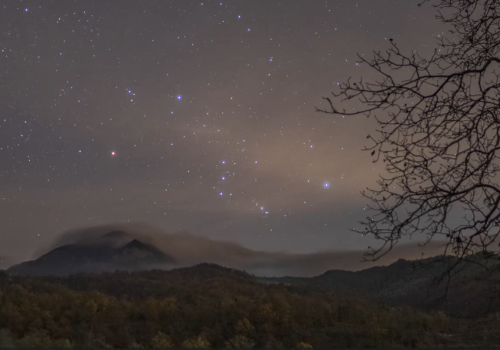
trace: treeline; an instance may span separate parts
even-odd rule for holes
[[[415,347],[496,345],[500,342],[495,333],[499,323],[492,319],[477,332],[467,321],[448,318],[443,312],[425,313],[408,308],[396,308],[370,303],[361,299],[341,297],[335,294],[282,285],[267,285],[256,282],[246,274],[214,266],[204,265],[196,267],[171,271],[120,272],[100,275],[78,275],[66,277],[16,277],[0,272],[0,347],[91,347],[110,348],[143,347],[164,348],[173,347],[196,348],[333,347]]]

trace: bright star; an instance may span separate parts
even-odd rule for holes
[[[178,95],[177,98],[177,100],[181,100],[182,96],[181,98],[181,95]]]
[[[329,183],[327,181],[325,184],[324,182],[324,187],[327,188],[329,187]]]
[[[111,154],[113,157],[115,155],[115,151],[112,151]]]

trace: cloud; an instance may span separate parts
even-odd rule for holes
[[[7,269],[11,266],[19,262],[16,261],[16,260],[10,257],[6,256],[0,256],[0,270],[5,270]]]
[[[420,247],[415,243],[396,246],[390,254],[375,262],[361,262],[364,251],[326,251],[308,254],[297,254],[282,252],[265,252],[252,250],[235,243],[224,241],[218,241],[184,232],[176,233],[168,233],[155,227],[141,223],[131,224],[115,224],[70,230],[64,233],[48,247],[39,251],[39,256],[61,245],[70,244],[123,245],[135,238],[153,245],[179,262],[179,267],[188,266],[206,262],[243,270],[259,276],[315,276],[332,269],[356,271],[375,266],[389,264],[401,258],[410,259],[419,259],[424,251],[426,257],[437,255],[443,252],[439,242],[432,242],[424,248]],[[116,232],[110,239],[109,232]]]

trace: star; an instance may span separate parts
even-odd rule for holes
[[[285,0],[266,9],[266,16],[246,16],[254,10],[251,1],[231,5],[225,1],[194,5],[180,0],[174,7],[186,20],[167,22],[155,2],[142,2],[139,10],[132,2],[123,2],[119,16],[112,19],[115,30],[103,32],[102,27],[114,9],[91,5],[92,1],[83,0],[80,9],[62,11],[52,2],[40,3],[25,20],[0,21],[7,43],[0,48],[0,59],[8,69],[2,71],[2,88],[9,93],[0,100],[9,104],[0,119],[0,206],[16,199],[15,212],[0,210],[0,222],[9,224],[0,237],[0,255],[14,246],[3,243],[4,236],[36,231],[44,238],[86,221],[93,226],[102,222],[131,219],[185,230],[200,226],[199,234],[216,237],[219,229],[229,221],[241,244],[253,246],[260,233],[276,232],[287,221],[283,235],[263,235],[256,248],[281,249],[281,240],[286,238],[286,249],[318,250],[343,236],[324,238],[318,229],[329,201],[342,204],[327,226],[345,222],[340,217],[350,209],[360,191],[376,181],[379,169],[360,161],[363,153],[347,150],[360,148],[355,137],[357,122],[341,115],[313,118],[315,107],[324,107],[321,97],[330,87],[338,89],[344,76],[357,75],[363,64],[355,62],[358,49],[370,52],[386,44],[383,34],[398,32],[374,22],[368,33],[357,23],[342,20],[382,9],[348,6],[324,15],[334,5],[312,7],[298,0],[291,13]],[[31,213],[30,220],[23,220],[23,211],[29,208],[27,185],[35,191],[51,191],[42,210]],[[404,32],[410,42],[423,34],[433,40],[441,31],[409,16],[416,33]],[[2,3],[2,12],[21,18],[31,12],[32,1]],[[339,172],[352,167],[361,175],[359,183]],[[73,199],[65,183],[76,183],[82,196]],[[226,52],[219,37],[220,31],[227,32],[231,50]],[[25,254],[37,248],[28,241],[16,253]],[[402,1],[404,8],[390,13],[405,13],[413,7]],[[301,227],[309,227],[316,237],[310,240]],[[360,126],[363,135],[373,127],[363,122]],[[212,217],[208,223],[198,213],[207,211]],[[101,197],[113,182],[112,196]],[[23,198],[17,199],[17,184],[23,188]],[[295,20],[305,35],[296,35]],[[74,214],[61,221],[67,210]],[[68,203],[68,208],[60,208],[61,202]],[[357,212],[363,213],[365,209],[358,205]],[[26,25],[35,29],[24,31]],[[128,198],[135,199],[124,206]]]

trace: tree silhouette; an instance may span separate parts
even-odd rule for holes
[[[500,0],[436,0],[437,18],[451,27],[448,35],[437,39],[435,51],[427,59],[416,52],[404,53],[394,40],[390,38],[390,48],[384,52],[376,51],[371,59],[359,55],[359,64],[366,65],[380,77],[377,81],[347,81],[340,84],[338,90],[325,99],[328,107],[316,111],[337,115],[363,115],[376,118],[377,125],[376,136],[367,135],[373,144],[364,150],[370,150],[375,162],[382,158],[387,173],[380,176],[375,189],[368,189],[362,193],[373,203],[369,206],[376,214],[361,222],[362,228],[353,231],[373,235],[384,243],[378,249],[370,248],[364,259],[376,260],[389,252],[402,237],[417,234],[426,236],[426,243],[436,238],[445,238],[444,254],[452,253],[462,260],[479,251],[487,252],[489,256],[498,256],[500,252],[497,239],[500,233],[500,186],[499,182],[500,118],[499,110],[500,104]]]

